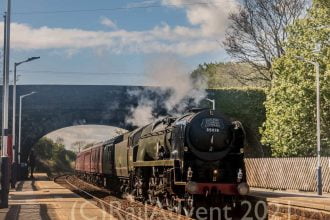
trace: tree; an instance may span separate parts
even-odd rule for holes
[[[82,147],[86,145],[86,141],[77,141],[73,143],[72,144],[72,150],[73,148],[75,152],[79,153],[81,151]]]
[[[315,0],[306,18],[299,20],[288,29],[288,40],[285,47],[286,53],[275,61],[273,65],[273,70],[275,77],[265,103],[266,111],[266,121],[262,133],[263,137],[262,139],[263,143],[270,145],[274,156],[313,156],[316,152],[316,112],[315,71],[313,65],[299,60],[295,57],[301,56],[308,60],[317,61],[320,65],[321,114],[321,146],[324,154],[329,151],[330,141],[330,48],[329,44],[330,34],[330,1],[326,0]],[[320,45],[320,51],[315,51],[316,45]]]
[[[64,144],[64,139],[61,137],[57,137],[55,143],[60,144],[64,145],[62,144]]]
[[[35,154],[37,155],[39,159],[43,159],[48,160],[52,158],[53,154],[53,150],[55,143],[50,139],[43,137],[34,145],[33,149],[35,150]]]
[[[251,75],[251,71],[253,71],[248,64],[238,63],[226,62],[228,63],[208,63],[200,64],[197,69],[196,69],[191,73],[191,77],[193,82],[199,82],[202,78],[206,83],[208,88],[213,88],[236,87],[247,86],[256,87],[264,87],[267,85],[261,80],[257,80],[253,81],[245,80],[240,77],[235,77],[238,76]]]
[[[287,37],[286,27],[294,22],[303,12],[306,4],[306,0],[242,0],[242,4],[237,13],[232,13],[229,18],[231,22],[226,34],[226,37],[223,43],[228,54],[240,62],[248,64],[253,68],[250,75],[238,75],[234,76],[246,80],[263,80],[269,83],[273,79],[272,62],[276,58],[281,57],[284,53],[283,45]],[[259,74],[252,74],[256,72]]]
[[[33,146],[36,156],[38,159],[36,164],[37,168],[41,171],[46,172],[50,175],[58,174],[64,172],[72,172],[74,163],[76,157],[75,153],[69,150],[66,150],[63,144],[54,141],[48,138],[43,137]]]

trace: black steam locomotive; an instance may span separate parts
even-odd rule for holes
[[[249,187],[246,182],[243,153],[245,135],[244,130],[240,122],[227,120],[222,114],[210,109],[194,109],[180,117],[167,117],[150,124],[96,145],[78,154],[76,162],[76,172],[79,177],[98,184],[114,188],[124,194],[132,194],[135,199],[148,202],[180,212],[181,207],[187,210],[191,210],[197,198],[201,197],[205,198],[210,197],[214,202],[221,201],[225,198],[231,199],[245,195],[249,192]]]

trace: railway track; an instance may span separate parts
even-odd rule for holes
[[[67,175],[62,175],[64,176],[59,176],[53,179],[55,182],[65,187],[87,199],[92,200],[96,203],[97,206],[113,215],[116,219],[132,219],[142,220],[149,219],[155,220],[176,219],[181,220],[192,219],[185,216],[166,210],[159,208],[155,206],[151,206],[140,202],[132,201],[128,199],[124,199],[114,196],[112,192],[106,189],[85,182],[73,176]]]

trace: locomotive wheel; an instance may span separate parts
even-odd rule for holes
[[[181,214],[181,210],[182,208],[180,200],[177,196],[173,195],[172,195],[169,200],[168,210],[172,211],[176,213]]]
[[[155,178],[153,177],[152,176],[149,180],[148,191],[148,203],[152,205],[156,205],[157,203],[157,197],[155,195],[154,190],[156,182]]]
[[[143,185],[142,178],[137,176],[133,178],[132,188],[131,195],[133,195],[134,198],[142,202],[144,202],[143,187]]]
[[[185,215],[187,216],[191,216],[193,215],[194,207],[194,201],[192,196],[191,195],[187,195],[185,200],[184,203],[183,210]]]
[[[155,205],[157,202],[157,197],[154,196],[153,190],[150,190],[149,188],[148,193],[148,203],[152,205]]]
[[[158,208],[163,208],[163,201],[162,203],[163,199],[159,196],[157,196],[156,199],[156,206],[160,207]]]

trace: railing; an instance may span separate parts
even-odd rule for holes
[[[250,186],[254,187],[279,190],[291,190],[312,191],[316,191],[317,188],[316,175],[317,158],[307,157],[305,158],[249,158],[245,159],[245,163],[247,174],[247,180]],[[321,160],[323,183],[323,192],[330,192],[330,157],[322,157]]]

